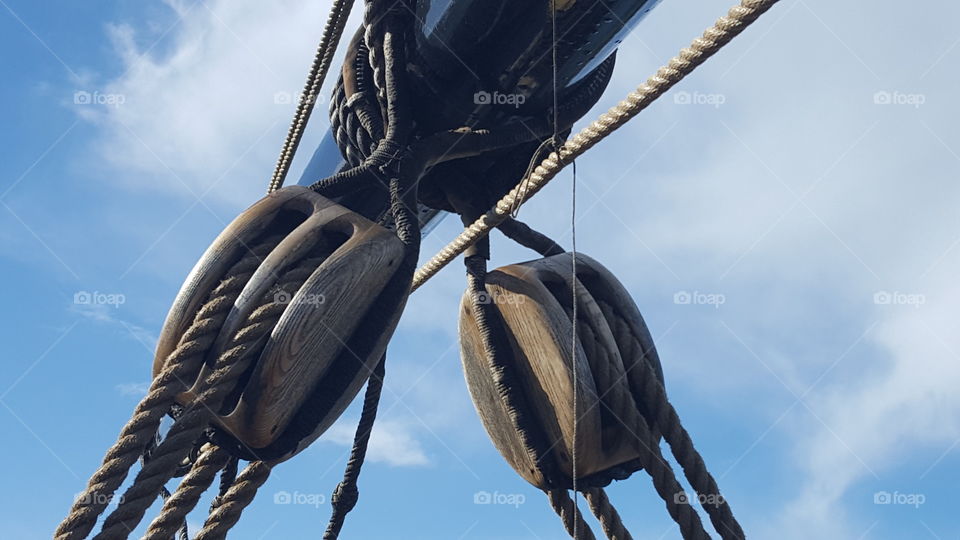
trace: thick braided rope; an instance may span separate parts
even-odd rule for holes
[[[632,536],[626,528],[619,514],[616,509],[610,501],[604,489],[600,488],[592,488],[583,492],[592,512],[597,518],[605,534],[609,540],[632,540]]]
[[[272,468],[259,460],[249,464],[240,474],[233,485],[227,492],[218,506],[208,517],[203,527],[195,536],[194,540],[219,540],[225,538],[227,533],[239,520],[243,511],[254,499],[258,489],[267,481]]]
[[[574,503],[566,489],[544,490],[544,492],[547,496],[551,506],[555,512],[561,519],[567,532],[575,540],[595,540],[595,536],[591,529]]]
[[[220,475],[220,479],[218,493],[211,502],[209,513],[218,507],[229,489],[235,481],[238,473],[239,460],[236,456],[232,456],[228,461]]]
[[[473,316],[484,350],[487,366],[497,394],[507,413],[511,425],[516,431],[524,450],[531,462],[539,468],[548,484],[555,480],[554,460],[547,458],[543,442],[531,427],[536,421],[522,404],[512,363],[508,361],[509,355],[509,343],[502,330],[501,320],[495,306],[484,300],[482,295],[486,294],[486,264],[485,253],[466,257],[464,261],[467,271],[468,289],[471,294],[471,305]],[[551,504],[558,495],[554,493],[551,497]]]
[[[186,476],[181,481],[173,495],[167,498],[164,503],[159,515],[152,521],[144,537],[148,540],[169,540],[179,528],[189,512],[193,510],[202,495],[211,485],[216,476],[227,464],[231,457],[225,449],[211,445],[203,450],[198,459]]]
[[[627,97],[569,140],[556,152],[551,153],[531,174],[523,179],[489,211],[469,226],[416,272],[412,286],[415,290],[455,258],[510,215],[512,210],[522,204],[538,192],[569,164],[634,117],[714,54],[773,6],[779,0],[742,0],[740,5],[736,6],[672,59],[653,76],[631,93]]]
[[[73,505],[70,512],[55,533],[56,540],[74,540],[85,538],[91,531],[117,489],[125,479],[130,468],[140,457],[144,449],[154,438],[162,418],[169,410],[176,396],[190,386],[197,377],[203,364],[204,357],[217,335],[227,315],[244,286],[265,257],[280,240],[280,236],[267,239],[253,248],[226,273],[227,277],[212,291],[208,300],[197,313],[191,325],[183,335],[176,348],[168,357],[164,369],[152,382],[148,393],[137,406],[130,421],[123,427],[117,441],[106,453],[100,468],[91,476],[86,489]]]
[[[309,119],[339,43],[354,0],[335,0],[330,12],[302,94],[299,99],[296,110],[268,188],[268,194],[282,187]]]
[[[704,502],[702,506],[708,514],[714,527],[724,540],[742,540],[745,536],[729,505],[720,493],[719,486],[709,471],[701,455],[696,449],[690,436],[683,426],[677,412],[669,401],[664,388],[648,362],[641,359],[627,375],[630,386],[633,401],[649,415],[654,428],[661,432],[694,491],[699,494]],[[620,322],[611,329],[617,336],[618,343],[637,343],[636,349],[641,349],[639,337],[633,335],[631,328],[617,316],[615,309],[604,301],[598,301],[606,320]],[[642,355],[648,351],[639,351]],[[684,506],[692,507],[691,503]]]
[[[607,406],[609,411],[632,435],[645,470],[652,479],[655,490],[664,502],[670,516],[678,525],[684,539],[709,539],[698,514],[692,506],[681,498],[683,491],[671,466],[662,455],[659,444],[659,438],[654,436],[647,421],[640,413],[628,386],[623,369],[613,363],[620,360],[609,355],[613,352],[601,347],[588,347],[602,341],[596,337],[599,328],[595,330],[593,325],[607,323],[591,319],[584,308],[584,315],[577,321],[583,344],[588,346],[587,358],[591,359],[590,366],[598,390],[602,392],[602,396],[591,396],[592,399],[603,399],[601,406]],[[604,320],[611,316],[605,315]]]
[[[323,536],[323,540],[334,540],[338,538],[344,523],[346,516],[355,506],[359,500],[358,479],[366,456],[369,440],[375,423],[384,381],[386,356],[380,360],[369,378],[362,408],[361,417],[355,432],[353,447],[345,470],[343,479],[339,482],[332,495],[331,500],[333,511],[326,530]]]
[[[202,382],[195,399],[184,413],[171,427],[164,440],[156,449],[123,496],[120,505],[107,517],[101,532],[94,538],[103,540],[124,537],[137,526],[163,486],[172,476],[177,467],[187,456],[193,445],[221,407],[223,399],[234,387],[263,346],[263,338],[271,332],[288,304],[277,299],[273,289],[265,294],[261,304],[247,318],[242,328],[233,336],[218,359],[212,372]],[[281,277],[277,286],[283,291],[297,291],[321,262],[323,258],[311,258],[303,261]]]
[[[389,13],[395,9],[397,4],[405,0],[366,0],[364,15],[364,40],[368,50],[369,64],[373,70],[375,86],[379,100],[386,100],[386,78],[383,46],[384,26]]]

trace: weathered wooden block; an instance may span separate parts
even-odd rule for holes
[[[333,424],[356,395],[382,355],[398,321],[404,302],[390,308],[380,305],[381,294],[394,279],[404,254],[404,246],[392,232],[305,188],[292,185],[267,196],[236,218],[208,249],[190,273],[168,315],[159,340],[154,365],[155,376],[210,293],[220,283],[228,269],[253,246],[276,234],[284,235],[252,275],[226,319],[211,350],[198,382],[208,375],[217,357],[263,299],[272,294],[288,305],[264,345],[241,388],[235,389],[216,423],[239,443],[235,447],[266,461],[282,461],[302,450]],[[298,291],[280,291],[275,288],[283,273],[308,259],[320,259],[317,267]],[[393,313],[375,324],[369,315],[375,309],[393,309]],[[177,398],[179,403],[188,404],[196,393],[197,385]],[[361,348],[350,346],[358,334],[363,336]]]
[[[603,266],[583,254],[577,257],[577,283],[578,339],[575,345],[572,338],[572,273],[571,254],[567,253],[499,268],[487,274],[486,299],[495,306],[509,344],[507,361],[516,379],[516,391],[534,419],[547,448],[547,458],[552,459],[559,471],[572,479],[574,414],[578,418],[576,451],[578,480],[593,477],[603,484],[610,480],[601,478],[615,467],[621,469],[614,476],[621,477],[640,468],[635,426],[627,426],[607,407],[612,383],[626,386],[637,362],[650,362],[662,381],[662,371],[651,337],[636,306],[622,285]],[[462,299],[460,325],[462,359],[468,387],[485,429],[504,458],[523,478],[541,489],[550,489],[541,464],[535,463],[527,453],[492,378],[468,290]],[[608,370],[604,379],[596,376],[602,370]]]

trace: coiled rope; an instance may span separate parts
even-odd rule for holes
[[[547,157],[529,176],[523,179],[491,209],[479,218],[419,269],[415,275],[411,290],[416,290],[445,266],[509,216],[512,209],[521,205],[538,192],[570,163],[633,118],[748,27],[780,0],[742,0],[740,4],[732,8],[711,27],[662,67],[642,85]]]

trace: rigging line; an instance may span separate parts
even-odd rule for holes
[[[552,107],[552,134],[550,138],[543,141],[532,155],[522,179],[523,183],[527,182],[537,165],[550,154],[543,155],[548,147],[553,153],[559,149],[559,105],[557,80],[558,74],[557,47],[556,0],[550,0],[551,14],[551,31]],[[510,209],[510,218],[518,218],[520,206],[525,202],[522,198],[518,198]]]
[[[544,160],[527,179],[523,180],[486,213],[464,229],[460,234],[417,270],[411,288],[412,293],[444,267],[506,219],[518,198],[523,202],[537,193],[570,163],[632,119],[717,52],[776,4],[780,0],[742,0],[714,24],[651,77],[591,124],[585,127]]]
[[[571,257],[572,270],[571,283],[572,305],[572,339],[571,362],[573,370],[573,416],[574,420],[573,428],[572,474],[573,499],[575,511],[579,512],[578,504],[577,467],[577,443],[579,418],[578,413],[578,395],[579,391],[578,382],[577,355],[578,334],[577,267],[576,212],[577,172],[575,160],[572,165],[571,222],[571,234],[572,238]],[[573,540],[577,540],[576,533],[576,521],[575,523],[575,536]]]
[[[299,97],[294,115],[267,190],[268,194],[280,189],[283,185],[309,120],[339,44],[348,18],[355,0],[335,0],[331,9],[302,93]]]
[[[578,340],[577,329],[577,288],[576,259],[576,170],[574,162],[572,185],[571,215],[572,250],[571,254],[572,270],[571,283],[572,309],[571,364],[573,384],[572,413],[573,422],[571,460],[571,469],[574,513],[579,514],[579,501],[577,480],[578,472],[577,467],[578,419],[578,388],[577,347]],[[552,77],[552,98],[553,134],[551,140],[552,151],[557,151],[559,147],[558,86],[557,36],[557,7],[556,0],[551,0]],[[574,519],[573,528],[573,540],[579,540],[579,521]],[[516,211],[520,211],[518,203]],[[529,173],[525,176],[529,178]]]

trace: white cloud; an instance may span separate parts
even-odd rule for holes
[[[209,192],[210,199],[242,208],[263,194],[290,119],[293,105],[276,103],[275,94],[298,95],[327,12],[327,3],[292,0],[276,3],[229,2],[225,0],[194,2],[165,0],[174,16],[148,31],[125,22],[108,28],[125,71],[100,85],[100,94],[123,97],[121,106],[82,106],[77,109],[102,126],[97,152],[126,187],[176,193],[188,198]],[[326,125],[326,106],[319,104],[313,119],[318,125]],[[319,128],[305,138],[304,146],[308,157]],[[335,69],[327,83],[335,81]]]
[[[371,434],[367,454],[367,459],[372,462],[379,462],[394,466],[424,466],[430,463],[419,441],[416,437],[416,433],[407,422],[390,419],[378,419]],[[357,422],[356,418],[340,418],[323,436],[322,441],[344,446],[348,448],[352,447]]]
[[[955,248],[959,139],[951,123],[960,113],[949,47],[956,37],[924,19],[950,20],[960,8],[947,6],[915,15],[918,30],[904,27],[896,10],[863,10],[815,0],[782,4],[679,88],[725,94],[721,108],[677,105],[669,96],[581,161],[579,247],[614,270],[643,304],[653,328],[667,329],[676,315],[663,307],[677,289],[703,286],[724,292],[730,300],[719,316],[788,387],[781,384],[727,332],[697,336],[692,316],[671,333],[670,340],[696,342],[724,354],[665,359],[672,385],[700,390],[698,405],[722,408],[728,395],[805,395],[796,418],[776,430],[796,451],[782,459],[802,474],[777,513],[754,522],[801,537],[841,538],[860,532],[848,493],[858,483],[900,468],[906,457],[932,448],[934,458],[956,441],[960,399],[952,390],[958,374],[957,292],[951,278],[960,270],[960,248]],[[215,1],[197,6],[169,3],[184,19],[170,34],[163,54],[148,49],[150,38],[122,24],[111,30],[128,71],[103,87],[128,98],[122,107],[94,109],[103,129],[99,149],[125,177],[124,184],[189,194],[211,189],[211,196],[240,207],[260,195],[291,110],[273,105],[274,92],[298,90],[327,6],[301,0],[269,5]],[[716,3],[666,3],[626,41],[605,106],[620,98],[716,16]],[[423,315],[404,319],[403,331],[452,331],[462,281],[459,261],[410,301]],[[370,445],[370,459],[398,466],[421,466],[430,463],[411,421],[389,418],[379,420]],[[567,188],[552,186],[523,210],[522,218],[568,243]],[[875,106],[875,91],[925,93],[927,103],[920,109]],[[873,294],[880,290],[924,293],[929,302],[921,307],[873,305]],[[758,435],[782,412],[765,401],[741,414]],[[341,420],[321,439],[350,446],[355,421]],[[831,365],[875,322],[861,344],[832,369]],[[434,233],[444,235],[425,244],[435,248],[457,229],[447,226]],[[498,244],[497,260],[520,256]],[[101,309],[88,316],[107,317]],[[736,482],[737,468],[726,479]]]
[[[119,317],[116,312],[118,308],[114,306],[102,304],[81,304],[75,303],[70,306],[70,310],[98,323],[110,325],[122,328],[128,333],[131,338],[139,342],[148,350],[152,352],[155,349],[158,338],[153,332],[140,326],[130,323]]]
[[[142,397],[146,394],[150,386],[150,382],[136,382],[134,383],[124,383],[116,385],[116,389],[122,396]]]

